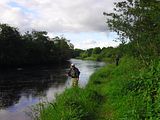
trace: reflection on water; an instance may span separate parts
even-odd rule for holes
[[[69,62],[62,66],[41,66],[37,67],[20,69],[14,70],[10,70],[0,71],[0,119],[5,120],[30,120],[30,118],[26,115],[24,111],[26,111],[29,105],[30,106],[39,103],[40,100],[45,100],[50,101],[54,99],[55,94],[60,93],[65,89],[65,88],[70,86],[70,78],[66,77],[65,75],[67,72],[69,68]],[[104,65],[103,63],[91,61],[86,61],[71,59],[70,62],[75,64],[79,69],[81,71],[79,84],[82,88],[83,87],[87,84],[89,76],[99,67]]]

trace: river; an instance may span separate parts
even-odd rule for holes
[[[103,62],[87,61],[74,59],[70,59],[65,65],[57,66],[40,66],[24,68],[20,68],[8,70],[0,71],[0,120],[31,120],[31,118],[29,114],[30,108],[32,106],[42,101],[51,101],[55,99],[55,95],[60,93],[64,91],[66,87],[67,88],[71,86],[71,82],[70,78],[65,75],[69,69],[69,67],[70,63],[74,63],[79,69],[81,73],[80,75],[79,86],[81,87],[85,87],[88,82],[90,75],[96,70],[105,65],[104,64]]]

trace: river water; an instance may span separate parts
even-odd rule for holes
[[[57,66],[40,66],[25,68],[19,68],[10,70],[0,71],[0,120],[31,120],[31,118],[29,114],[30,108],[32,106],[42,101],[51,101],[55,99],[55,95],[60,93],[64,91],[66,87],[67,88],[71,86],[71,82],[70,78],[65,75],[68,71],[69,69],[70,63],[74,63],[79,69],[81,73],[80,75],[79,86],[81,87],[85,87],[85,86],[88,82],[90,76],[95,70],[100,68],[100,67],[104,66],[104,63],[100,62],[90,61],[86,61],[74,59],[69,60],[65,65]]]

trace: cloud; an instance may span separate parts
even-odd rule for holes
[[[111,33],[107,34],[103,32],[94,33],[88,32],[90,33],[84,33],[68,34],[69,33],[64,34],[64,37],[70,40],[70,38],[72,38],[74,39],[71,39],[71,43],[73,43],[75,48],[87,49],[89,48],[102,47],[100,48],[112,46],[114,47],[118,46],[119,42],[116,42],[112,40],[114,39],[118,36],[114,33]]]
[[[95,40],[97,41],[92,40],[88,40],[85,42],[79,42],[77,43],[79,44],[75,43],[75,48],[87,49],[90,48],[100,47],[100,48],[113,46],[114,47],[118,46],[119,43],[113,42],[115,41],[103,40]]]
[[[112,46],[114,47],[118,46],[119,43],[114,42],[114,41],[100,40],[95,40],[97,41],[93,40],[89,40],[85,41],[81,41],[77,42],[73,45],[75,45],[75,48],[87,49],[91,48],[100,47],[100,48]]]
[[[12,25],[12,26],[20,28],[20,29],[22,32],[30,29],[30,21],[33,20],[33,17],[25,11],[22,10],[22,8],[15,6],[11,6],[9,5],[10,1],[9,0],[5,0],[2,2],[1,0],[0,5],[1,6],[0,9],[1,15],[0,19],[0,23],[6,23]]]
[[[113,36],[109,38],[109,37],[100,33],[110,34],[110,32],[107,27],[107,23],[106,25],[105,20],[106,19],[103,15],[103,12],[112,12],[113,10],[113,2],[115,2],[115,0],[1,0],[0,3],[0,11],[1,15],[0,19],[0,23],[7,23],[11,25],[19,28],[19,29],[22,33],[27,31],[34,30],[38,30],[42,31],[44,30],[48,32],[50,37],[54,37],[55,34],[62,35],[66,35],[67,39],[71,40],[71,44],[72,42],[76,48],[88,49],[89,48],[98,47],[117,46],[117,43],[116,43],[112,41],[114,36],[113,34]],[[116,0],[116,2],[120,1],[122,0]]]
[[[105,19],[102,13],[105,11],[107,12],[111,12],[113,8],[113,0],[98,0],[100,1],[94,0],[53,0],[18,0],[20,1],[14,0],[3,0],[3,2],[1,1],[0,3],[3,7],[0,8],[0,12],[2,13],[1,17],[0,22],[5,22],[18,26],[22,30],[26,29],[30,29],[45,30],[49,32],[89,32],[94,31],[99,32],[103,32],[107,30]]]
[[[85,44],[93,45],[97,43],[95,40],[87,40],[82,43]]]

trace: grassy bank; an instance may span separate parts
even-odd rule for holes
[[[143,67],[141,63],[136,60],[132,58],[124,58],[120,61],[120,65],[116,67],[115,65],[108,65],[95,72],[90,78],[89,82],[85,89],[81,88],[74,88],[68,89],[63,93],[57,97],[56,102],[51,103],[47,103],[47,105],[41,104],[40,115],[38,119],[43,120],[112,120],[110,119],[117,120],[121,119],[126,120],[134,120],[145,119],[154,120],[159,119],[159,115],[160,109],[158,102],[160,98],[159,96],[160,86],[159,82],[160,74],[160,65],[152,65],[152,67],[148,68]]]

